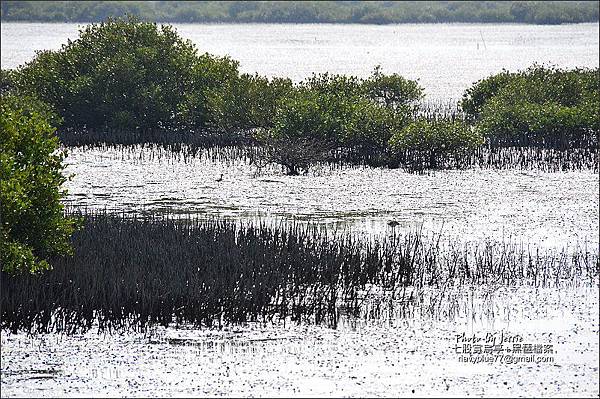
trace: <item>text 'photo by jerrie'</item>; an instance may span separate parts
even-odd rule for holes
[[[0,397],[578,397],[599,398],[600,212],[600,130],[599,1],[9,1],[1,0],[0,151]]]

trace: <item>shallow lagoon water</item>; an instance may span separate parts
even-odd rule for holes
[[[324,166],[316,168],[307,176],[285,176],[279,168],[259,169],[242,160],[227,164],[202,157],[185,160],[167,154],[159,149],[150,150],[139,148],[122,151],[118,149],[69,149],[67,172],[75,175],[67,184],[69,204],[90,209],[105,209],[132,212],[164,212],[196,215],[200,217],[221,217],[247,221],[271,223],[281,221],[312,222],[331,229],[344,230],[363,235],[383,235],[422,228],[462,242],[490,239],[559,248],[588,245],[590,249],[598,248],[599,208],[599,175],[591,171],[580,171],[553,173],[530,170],[510,169],[506,170],[480,169],[436,171],[426,174],[416,174],[384,168],[357,167],[331,168]],[[393,231],[387,224],[391,219],[401,223]],[[224,180],[216,182],[222,172]]]

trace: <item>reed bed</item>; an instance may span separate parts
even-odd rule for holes
[[[367,304],[371,310],[392,303],[406,304],[413,302],[422,288],[443,290],[451,284],[458,287],[487,284],[524,284],[540,287],[597,283],[599,264],[597,252],[581,248],[574,251],[542,251],[512,243],[446,243],[417,231],[380,240],[361,240],[348,233],[332,235],[311,225],[283,225],[274,227],[194,218],[177,218],[169,215],[142,217],[99,213],[83,215],[84,227],[73,235],[74,256],[50,259],[55,269],[40,275],[1,276],[1,326],[12,331],[40,332],[59,331],[69,333],[84,331],[96,326],[102,331],[145,330],[154,325],[191,324],[197,326],[220,326],[231,323],[274,322],[321,323],[335,327],[341,313],[361,317]]]

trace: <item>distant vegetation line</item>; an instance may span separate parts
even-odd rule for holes
[[[132,14],[149,21],[166,22],[222,22],[245,23],[353,23],[376,24],[409,23],[513,23],[552,24],[594,22],[599,21],[599,2],[595,1],[163,1],[162,1],[1,1],[1,17],[3,21],[78,22],[99,22],[110,16],[114,17]]]

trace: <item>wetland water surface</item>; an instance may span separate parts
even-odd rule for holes
[[[451,320],[436,320],[427,316],[376,323],[344,324],[337,330],[314,326],[241,326],[222,330],[158,329],[150,336],[135,334],[108,336],[92,333],[68,337],[49,334],[35,337],[2,334],[2,396],[291,396],[447,396],[458,397],[475,396],[592,397],[598,395],[598,287],[571,289],[500,288],[495,290],[493,306],[484,300],[483,287],[479,287],[462,301],[460,316]],[[515,344],[506,340],[523,340],[518,344],[544,345],[546,353],[530,355],[506,353],[501,357],[460,357],[465,344],[456,342],[461,334],[484,339],[490,334],[497,339],[503,333],[502,347],[511,350]]]
[[[310,221],[331,228],[345,229],[362,234],[388,234],[392,232],[387,222],[394,219],[400,223],[395,231],[415,229],[422,225],[424,230],[458,238],[462,241],[490,238],[497,240],[505,239],[549,247],[562,247],[588,244],[591,250],[598,247],[599,178],[597,173],[590,171],[551,173],[532,170],[490,170],[438,171],[422,175],[381,168],[317,168],[307,176],[285,176],[277,168],[265,169],[258,173],[256,167],[242,161],[225,164],[198,157],[185,162],[158,150],[138,149],[131,151],[69,149],[67,172],[75,175],[68,185],[68,203],[77,206],[133,212],[146,211],[195,214],[204,217],[218,217],[269,222],[281,220]],[[222,172],[224,180],[216,182]]]

